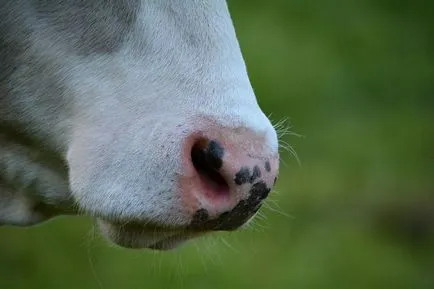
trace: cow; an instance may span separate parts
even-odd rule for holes
[[[173,249],[189,240],[217,231],[234,231],[246,225],[256,214],[275,184],[279,169],[278,135],[270,120],[259,105],[251,84],[227,4],[225,0],[0,0],[0,226],[34,226],[61,215],[83,215],[94,219],[101,233],[111,242],[122,247],[161,250]]]

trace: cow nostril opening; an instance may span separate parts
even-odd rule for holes
[[[229,190],[229,186],[225,179],[221,174],[219,170],[222,164],[222,159],[221,161],[222,154],[216,153],[215,147],[217,143],[214,141],[210,141],[206,139],[201,139],[194,144],[191,151],[191,157],[193,165],[198,173],[202,181],[205,185],[215,193],[220,194],[228,194]]]

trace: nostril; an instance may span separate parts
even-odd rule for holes
[[[229,190],[229,186],[225,179],[219,171],[223,164],[224,149],[217,141],[205,139],[201,139],[193,145],[191,152],[191,157],[193,165],[198,173],[204,185],[218,195],[223,194],[228,194]]]
[[[197,161],[201,162],[208,167],[214,170],[218,170],[222,167],[223,161],[222,159],[224,154],[224,150],[222,146],[218,142],[214,140],[201,139],[195,143],[192,150],[192,155],[194,152]]]

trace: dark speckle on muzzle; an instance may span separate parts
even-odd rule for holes
[[[252,185],[248,199],[241,200],[231,211],[224,212],[215,219],[209,219],[209,213],[204,209],[199,209],[194,215],[189,228],[201,230],[216,230],[228,231],[236,229],[242,225],[259,210],[261,203],[268,195],[271,189],[262,181],[260,181]]]
[[[248,182],[250,178],[250,169],[247,167],[243,167],[236,173],[234,181],[238,185],[242,185]]]
[[[255,182],[255,180],[261,177],[261,171],[260,169],[257,165],[253,167],[253,171],[250,175],[250,170],[249,168],[245,166],[243,167],[236,173],[234,181],[237,185],[242,185],[246,183],[250,183],[251,184]]]

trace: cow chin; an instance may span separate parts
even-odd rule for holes
[[[177,248],[191,239],[199,237],[205,234],[205,232],[195,232],[182,229],[176,229],[172,228],[170,229],[161,227],[131,224],[123,225],[113,223],[102,219],[98,219],[97,222],[100,230],[104,237],[113,243],[123,248],[136,249],[148,249],[164,251]]]

